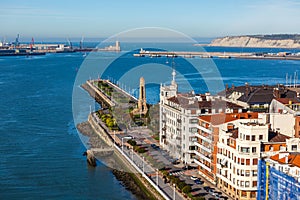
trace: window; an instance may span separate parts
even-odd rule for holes
[[[244,176],[244,170],[241,170],[241,176]]]
[[[252,173],[253,176],[257,176],[257,170],[253,170]]]
[[[250,193],[250,197],[253,198],[257,197],[256,196],[256,192],[255,191],[251,191]]]
[[[253,181],[252,184],[253,187],[256,187],[257,185],[257,181]]]
[[[198,124],[198,119],[190,119],[190,123],[193,124]]]
[[[246,159],[246,165],[250,165],[250,159]]]
[[[253,159],[253,165],[257,165],[258,163],[258,159],[256,158],[257,159]]]
[[[249,153],[250,152],[250,148],[248,147],[241,147],[241,152],[245,153]]]
[[[256,153],[256,147],[252,147],[252,153]]]
[[[198,129],[194,127],[195,128],[191,128],[188,130],[192,133],[196,133]]]
[[[245,182],[245,187],[249,187],[250,186],[250,182],[248,181]]]
[[[252,135],[251,137],[251,141],[255,141],[255,135]]]
[[[263,140],[263,135],[259,135],[259,140]]]
[[[244,186],[244,181],[241,181],[241,186]]]
[[[248,135],[246,135],[246,140],[250,141],[248,140],[250,140],[250,136]]]
[[[246,191],[242,191],[241,194],[242,197],[247,197],[247,192]]]
[[[292,151],[296,151],[297,149],[297,145],[293,145],[291,146],[292,150]]]
[[[250,170],[246,170],[246,174],[245,172],[246,177],[249,177],[250,175]]]

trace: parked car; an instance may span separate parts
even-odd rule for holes
[[[173,165],[174,164],[175,165],[180,163],[179,159],[175,159],[171,161]]]
[[[158,148],[160,147],[155,144],[151,144],[151,147],[154,149],[160,149]]]
[[[129,135],[127,136],[122,137],[125,139],[129,139],[127,140],[131,139],[134,139],[134,137]]]
[[[195,181],[196,180],[199,178],[195,176],[191,176],[191,179]]]
[[[197,179],[193,181],[196,182],[194,183],[201,185],[205,182],[200,180],[201,179]]]

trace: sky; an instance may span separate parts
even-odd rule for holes
[[[300,0],[207,0],[150,0],[146,1],[140,0],[55,0],[48,1],[35,0],[1,0],[0,5],[0,38],[14,39],[18,32],[22,38],[29,38],[33,37],[38,39],[53,38],[79,38],[83,36],[86,38],[101,38],[110,36],[130,29],[146,27],[159,27],[171,29],[181,32],[192,37],[209,37],[209,38],[233,35],[265,34],[286,33],[300,33]]]

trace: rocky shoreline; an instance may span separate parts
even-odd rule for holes
[[[148,196],[142,189],[134,180],[132,176],[136,176],[135,175],[130,173],[121,171],[114,169],[113,168],[112,172],[116,178],[116,179],[120,181],[125,188],[130,191],[135,195],[137,199],[142,200],[151,199],[153,199],[148,197]]]

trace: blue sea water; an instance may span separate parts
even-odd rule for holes
[[[115,179],[110,169],[101,164],[94,169],[87,166],[85,157],[81,155],[85,150],[78,136],[73,123],[72,112],[72,90],[77,68],[79,68],[83,59],[82,54],[54,54],[45,56],[33,57],[0,57],[0,89],[1,93],[0,106],[0,152],[1,156],[0,169],[0,199],[125,199],[136,199],[133,195],[122,186],[120,182]]]
[[[84,58],[80,52],[70,54],[48,54],[44,56],[24,57],[0,57],[0,89],[1,93],[0,104],[0,151],[1,155],[0,170],[0,199],[135,199],[134,195],[125,189],[106,166],[100,165],[94,169],[87,166],[85,158],[81,155],[86,149],[79,138],[73,122],[72,109],[72,92],[75,79]],[[300,61],[274,60],[217,59],[212,59],[217,67],[225,84],[243,85],[247,82],[253,85],[258,84],[270,84],[285,83],[286,73],[293,75],[295,71],[300,70]],[[119,59],[119,64],[112,67],[105,75],[116,78],[122,76],[121,67],[132,67],[143,64],[144,61],[151,58],[134,58],[127,55]],[[194,85],[195,92],[206,92],[207,88],[204,81],[188,69],[184,63],[175,59],[177,67]],[[154,104],[158,99],[158,85],[149,84],[147,88],[148,99]],[[115,53],[99,53],[99,57],[94,61],[95,70],[102,68],[96,61],[106,59]],[[152,58],[157,63],[166,63],[166,58]],[[86,77],[96,78],[98,74],[85,74]],[[230,51],[226,48],[218,48],[217,51]],[[171,76],[164,77],[166,82],[171,80]],[[152,71],[148,74],[159,74],[159,72]],[[80,120],[84,121],[86,116],[82,116]],[[178,79],[179,88],[181,88],[180,79]],[[180,45],[177,49],[185,49]],[[197,47],[189,47],[193,50]],[[124,82],[124,86],[130,83]],[[117,55],[122,56],[123,52]],[[149,63],[154,62],[150,59]]]

